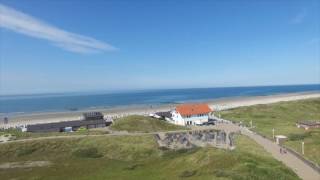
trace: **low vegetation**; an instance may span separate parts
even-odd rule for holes
[[[75,149],[72,154],[75,156],[83,158],[98,158],[104,156],[100,153],[99,153],[97,148],[93,147],[87,147],[83,148]]]
[[[179,126],[172,124],[169,123],[164,120],[161,120],[149,117],[137,115],[134,115],[125,117],[117,119],[116,119],[114,124],[110,127],[114,130],[122,131],[135,132],[152,132],[163,131],[178,130],[182,130],[187,128],[185,127]]]
[[[188,129],[184,127],[171,124],[165,121],[149,117],[136,115],[131,115],[133,116],[129,116],[117,119],[115,123],[111,126],[112,130],[120,131],[137,132],[149,132],[162,131],[179,130]],[[39,133],[23,132],[20,130],[14,128],[10,128],[12,129],[0,130],[0,136],[4,135],[5,136],[12,135],[11,140],[22,139],[35,138],[39,137],[60,136],[85,135],[101,135],[110,133],[104,129],[89,129],[81,128],[77,131],[73,132],[49,132]]]
[[[78,131],[72,132],[45,132],[41,133],[39,132],[35,133],[27,132],[22,132],[22,131],[18,129],[10,128],[12,129],[0,130],[0,136],[3,135],[12,135],[12,136],[11,140],[24,139],[41,137],[58,136],[63,136],[82,135],[98,135],[107,134],[108,132],[104,130],[90,129],[89,130],[84,128],[79,129]]]
[[[281,163],[274,159],[253,141],[243,136],[238,136],[236,140],[237,144],[237,148],[233,151],[228,151],[209,147],[205,148],[196,148],[189,150],[181,150],[175,151],[163,149],[159,149],[152,135],[145,135],[143,136],[112,136],[58,139],[56,139],[0,144],[0,164],[10,163],[33,162],[45,161],[51,164],[47,166],[28,168],[16,168],[0,169],[0,175],[1,179],[80,179],[119,179],[123,180],[130,179],[197,179],[201,180],[212,179],[278,179],[299,179],[294,173]]]
[[[301,141],[305,139],[310,137],[312,134],[312,132],[304,132],[306,133],[295,134],[293,133],[289,134],[288,138],[289,138],[290,141]]]
[[[315,99],[303,100],[297,101],[283,102],[265,105],[259,105],[247,107],[243,107],[225,111],[221,112],[223,118],[238,122],[242,122],[250,127],[250,121],[252,121],[254,126],[253,130],[258,132],[262,134],[267,137],[272,139],[272,129],[275,128],[275,134],[287,135],[288,140],[285,144],[292,148],[297,152],[301,153],[301,142],[304,141],[305,145],[305,154],[306,158],[320,164],[320,129],[312,129],[307,131],[296,127],[296,122],[303,120],[320,120],[320,97]]]

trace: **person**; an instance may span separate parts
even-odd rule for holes
[[[280,154],[282,154],[282,148],[280,146]]]
[[[4,116],[4,124],[8,124],[9,119],[8,119],[7,115],[5,118]]]

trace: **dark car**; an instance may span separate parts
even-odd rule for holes
[[[203,123],[202,126],[215,125],[215,122],[213,121],[210,121]]]

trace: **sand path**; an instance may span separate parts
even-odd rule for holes
[[[304,180],[320,180],[320,174],[303,161],[298,158],[294,155],[288,151],[286,154],[281,154],[280,151],[280,146],[273,142],[245,128],[241,128],[241,133],[247,136],[252,139],[260,145],[276,159],[282,162],[287,166],[293,170],[294,170],[297,175]]]

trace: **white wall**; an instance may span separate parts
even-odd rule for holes
[[[172,118],[174,122],[174,124],[179,125],[180,125],[184,126],[185,124],[185,122],[181,115],[176,111],[174,110],[170,113],[172,113]]]
[[[208,122],[209,116],[207,115],[202,116],[194,115],[193,116],[186,118],[188,117],[184,117],[184,121],[186,122],[188,121],[192,123],[192,125],[195,125],[196,124]]]
[[[188,124],[186,123],[189,122],[192,124],[190,125],[196,125],[194,124],[208,122],[209,116],[207,114],[203,116],[200,116],[196,115],[186,118],[188,117],[183,117],[176,111],[174,110],[170,113],[172,113],[172,119],[174,124],[180,125],[184,126]]]

